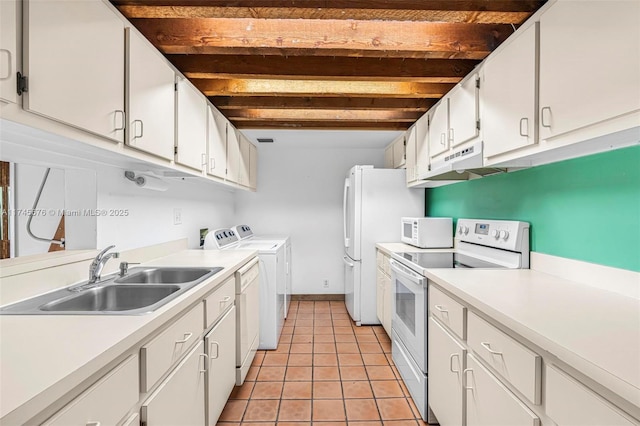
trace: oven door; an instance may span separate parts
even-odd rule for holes
[[[411,355],[420,369],[425,373],[427,372],[427,330],[426,326],[428,293],[426,285],[426,278],[395,260],[391,260],[393,295],[393,307],[392,328]]]
[[[408,218],[401,218],[401,241],[407,244],[415,245],[418,241],[415,241],[413,231],[413,225],[414,221]]]

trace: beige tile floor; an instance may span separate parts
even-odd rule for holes
[[[275,351],[258,351],[244,384],[235,388],[219,420],[219,425],[236,426],[241,424],[260,425],[370,425],[424,425],[392,361],[390,339],[381,326],[357,326],[351,321],[343,302],[325,302],[302,301],[292,302],[278,347]]]

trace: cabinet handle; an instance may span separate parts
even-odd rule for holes
[[[490,354],[494,355],[498,355],[502,356],[503,353],[492,349],[491,350],[490,343],[486,342],[481,342],[481,346],[487,350]]]
[[[101,422],[97,421],[98,422],[94,421],[90,421],[86,423],[86,426],[101,426]]]
[[[528,128],[528,118],[526,117],[524,117],[520,119],[519,126],[519,132],[520,136],[525,137],[529,137]],[[527,123],[526,124],[526,132],[523,132],[522,130],[523,126],[523,122]]]
[[[7,66],[7,71],[6,75],[0,75],[0,79],[6,79],[10,77],[13,73],[12,70],[12,64],[13,66],[12,59],[12,54],[10,50],[6,49],[0,49],[0,53],[6,54],[7,56],[7,62],[6,60]]]
[[[545,110],[548,111],[549,114],[551,114],[551,108],[547,106],[541,109],[541,124],[542,126],[547,128],[551,128],[551,124],[550,123],[548,124],[545,123]]]
[[[220,304],[223,305],[230,301],[231,299],[231,297],[229,296],[228,296],[224,297],[224,298],[220,300]]]
[[[140,138],[142,138],[144,133],[143,121],[141,120],[135,120],[133,121],[134,127],[134,134],[133,139]],[[140,123],[140,134],[138,135],[136,134],[135,129],[136,126],[135,125],[136,123]]]
[[[451,128],[449,130],[449,140],[452,144],[454,140],[454,130],[455,129]]]
[[[472,373],[472,379],[473,377],[473,369],[469,368],[468,368],[463,371],[463,375],[467,378],[467,373],[470,372]],[[467,386],[465,385],[464,389],[467,391],[474,391],[474,390],[473,386]]]
[[[115,110],[114,119],[114,123],[115,131],[121,131],[125,129],[126,118],[125,113],[123,110]],[[117,125],[117,117],[119,114],[121,118],[120,125]]]
[[[436,305],[434,306],[436,310],[442,313],[448,313],[448,312],[443,305]]]
[[[201,156],[201,165],[203,166],[207,166],[207,162],[206,153],[202,153]]]
[[[458,359],[458,364],[460,363],[459,360],[459,354],[455,353],[454,353],[450,355],[450,365],[449,365],[451,373],[456,373],[456,374],[460,373],[460,370],[454,370],[453,367],[453,359],[456,358]]]
[[[218,359],[219,355],[219,343],[217,342],[212,342],[211,345],[212,350],[215,344],[216,352],[215,357],[211,356],[210,358],[211,360],[216,359]]]
[[[446,139],[446,135],[443,131],[443,133],[441,133],[440,140],[440,144],[443,146],[445,146]]]
[[[199,354],[199,358],[205,358],[204,365],[204,369],[200,369],[199,373],[206,373],[208,368],[208,364],[209,356],[205,354]]]
[[[215,168],[215,158],[211,157],[209,161],[210,170],[213,171]]]
[[[179,340],[174,343],[178,344],[182,344],[187,342],[193,335],[193,333],[189,332],[188,333],[184,333],[184,337],[183,340]]]

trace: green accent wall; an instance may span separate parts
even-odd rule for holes
[[[531,250],[551,255],[636,271],[640,271],[640,145],[627,148],[499,175],[494,175],[441,187],[426,189],[426,216],[450,216],[454,218],[480,218],[527,221],[531,223]]]

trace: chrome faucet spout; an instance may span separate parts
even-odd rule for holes
[[[111,245],[100,252],[92,262],[90,266],[89,273],[89,284],[94,283],[100,280],[101,273],[107,261],[112,258],[119,258],[120,253],[116,252],[106,254],[108,251],[115,247],[115,245]]]

